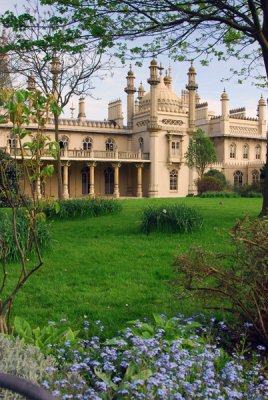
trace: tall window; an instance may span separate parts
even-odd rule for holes
[[[62,136],[60,141],[59,142],[60,149],[68,149],[69,143],[69,139],[68,137],[64,135],[65,136]]]
[[[249,147],[246,143],[243,147],[243,159],[248,159],[249,155]]]
[[[139,144],[139,148],[143,154],[144,150],[144,140],[141,136],[138,140]]]
[[[180,156],[179,155],[180,144],[179,141],[172,141],[171,144],[171,156],[176,157]]]
[[[83,150],[91,150],[92,148],[92,139],[89,137],[87,137],[83,139]]]
[[[17,146],[17,138],[15,134],[11,134],[9,135],[8,144],[10,148],[16,148]]]
[[[109,167],[104,171],[105,185],[105,194],[109,195],[114,193],[114,170],[110,167]]]
[[[113,139],[112,138],[108,138],[105,143],[106,147],[106,151],[114,151],[115,147],[115,144]]]
[[[89,168],[85,168],[87,167],[83,168],[81,172],[82,180],[82,194],[84,195],[89,194],[90,188],[90,183]]]
[[[252,173],[252,183],[254,184],[258,183],[260,179],[260,175],[259,171],[255,170],[253,170]]]
[[[236,156],[236,146],[235,144],[231,144],[230,147],[230,158],[235,158]]]
[[[243,173],[241,171],[237,170],[238,171],[235,171],[233,175],[234,177],[234,186],[242,186],[243,182]]]
[[[260,159],[261,157],[261,146],[259,145],[258,144],[255,148],[255,157],[256,159]]]
[[[170,190],[174,190],[174,191],[178,190],[178,171],[174,169],[170,173]]]

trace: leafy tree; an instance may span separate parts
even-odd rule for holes
[[[5,15],[4,23],[10,30],[5,49],[9,55],[9,72],[16,76],[25,76],[29,81],[29,88],[35,88],[47,95],[53,94],[60,108],[64,109],[73,95],[79,96],[91,94],[93,87],[91,77],[101,77],[106,71],[111,69],[110,58],[107,53],[104,62],[103,57],[103,51],[101,41],[96,37],[89,40],[88,36],[83,39],[75,29],[69,30],[66,18],[61,18],[55,9],[40,6],[39,0],[29,0],[24,8],[25,12],[22,16],[10,12]],[[62,200],[62,184],[60,151],[57,155],[58,196]],[[54,111],[55,139],[59,143],[59,115]],[[55,66],[58,70],[57,77],[54,73],[52,80],[52,60],[56,61]]]
[[[5,169],[1,167],[2,188],[12,212],[3,215],[11,218],[13,230],[13,240],[19,256],[20,267],[8,265],[8,248],[10,239],[6,234],[5,228],[1,225],[0,236],[0,257],[1,271],[0,294],[0,333],[10,333],[10,315],[14,299],[18,293],[33,274],[43,266],[43,261],[37,235],[37,226],[39,222],[45,222],[45,218],[40,201],[40,182],[53,174],[53,165],[48,164],[42,165],[41,160],[44,155],[55,158],[59,148],[57,142],[51,142],[45,134],[45,125],[48,119],[49,113],[55,111],[56,103],[53,96],[43,96],[37,91],[30,92],[23,90],[16,91],[6,90],[0,92],[0,100],[5,112],[6,122],[10,119],[13,125],[11,132],[17,136],[21,159],[20,163],[25,185],[18,185],[17,190],[11,192],[8,176],[5,175]],[[22,202],[24,206],[22,212],[27,226],[25,238],[21,238],[18,227],[19,221],[19,207]],[[26,183],[32,190],[32,204],[30,205],[25,201],[24,190]],[[34,133],[26,128],[34,118],[37,127]],[[5,123],[2,118],[1,123]]]
[[[188,166],[191,168],[195,167],[197,171],[200,179],[202,178],[206,169],[209,165],[217,160],[214,146],[210,138],[205,135],[201,129],[197,129],[193,134],[190,140],[187,152],[186,151],[185,156]]]
[[[71,12],[73,22],[75,27],[84,31],[85,37],[88,31],[100,37],[104,46],[114,44],[118,46],[118,55],[125,58],[127,48],[126,41],[121,39],[133,40],[139,38],[146,39],[144,46],[137,46],[135,42],[130,51],[133,57],[148,54],[166,52],[175,60],[186,60],[199,58],[204,66],[212,59],[225,60],[233,58],[242,64],[239,71],[232,70],[233,74],[238,77],[239,82],[250,77],[258,86],[267,87],[268,69],[268,4],[267,0],[170,0],[138,0],[134,2],[130,0],[41,0],[46,4],[55,4],[62,13],[69,16]],[[261,216],[268,215],[268,143],[267,141],[266,162],[266,169]]]

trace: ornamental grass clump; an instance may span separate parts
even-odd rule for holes
[[[0,228],[1,238],[5,246],[0,247],[0,261],[2,258],[4,253],[7,261],[15,261],[19,260],[19,252],[15,242],[13,221],[11,213],[4,211],[0,211]],[[21,208],[17,211],[16,220],[16,229],[17,237],[20,247],[24,253],[29,246],[30,228],[29,222],[26,209]],[[38,245],[41,249],[48,248],[51,244],[51,237],[50,226],[48,222],[44,219],[37,219],[36,224],[36,236]],[[30,253],[34,251],[31,250],[30,248]]]
[[[48,218],[55,217],[63,219],[67,219],[72,218],[85,216],[90,217],[95,217],[103,215],[119,213],[122,209],[122,205],[119,201],[111,199],[94,199],[87,198],[83,199],[71,199],[58,202],[58,207],[52,207],[49,203],[44,206],[44,211]]]
[[[193,208],[187,206],[183,204],[177,204],[173,205],[150,206],[144,209],[142,214],[141,227],[142,231],[147,234],[154,231],[161,232],[188,233],[198,229],[202,228],[203,224],[203,218],[197,210]]]
[[[131,326],[112,339],[103,340],[95,333],[94,337],[89,334],[92,324],[85,320],[84,325],[85,338],[81,341],[78,348],[74,349],[68,342],[58,347],[56,354],[59,372],[66,377],[70,372],[85,379],[78,382],[74,380],[59,379],[50,385],[46,381],[46,386],[58,399],[89,399],[93,400],[134,399],[193,400],[197,399],[232,400],[236,399],[263,400],[268,398],[268,381],[264,366],[260,361],[260,356],[257,352],[248,363],[245,359],[244,354],[236,352],[232,356],[222,349],[211,336],[211,331],[215,326],[215,318],[200,323],[200,318],[186,318],[181,315],[170,319],[157,315],[153,323],[137,321],[132,322]],[[226,329],[224,324],[218,323],[217,330]],[[100,324],[100,335],[102,328]]]

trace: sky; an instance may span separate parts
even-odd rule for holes
[[[234,61],[226,62],[213,61],[208,67],[203,67],[197,61],[195,65],[197,74],[198,92],[202,102],[207,101],[209,105],[209,110],[214,111],[218,114],[220,113],[220,98],[224,88],[229,95],[230,105],[230,109],[240,107],[246,107],[248,116],[255,117],[256,115],[257,104],[261,94],[266,98],[268,94],[264,89],[259,89],[253,86],[249,81],[242,84],[236,83],[234,79],[222,82],[222,79],[230,77],[230,68],[234,67]],[[129,69],[129,65],[123,66],[117,61],[118,67],[114,69],[101,80],[97,78],[92,82],[95,89],[92,90],[92,97],[86,99],[86,113],[87,119],[100,120],[107,118],[108,110],[108,102],[118,98],[122,98],[124,118],[126,123],[126,94],[124,91],[126,84],[126,76]],[[162,62],[164,68],[167,69],[170,65],[172,69],[173,85],[173,89],[179,96],[181,91],[187,83],[187,72],[190,64],[183,62],[172,62],[165,56],[158,56],[158,63]],[[133,66],[134,73],[136,78],[135,85],[137,89],[142,80],[146,92],[150,89],[147,81],[149,74],[149,66],[150,60],[145,59],[142,67]],[[26,1],[24,0],[0,0],[0,14],[7,10],[13,11],[16,4],[19,10]],[[70,104],[66,106],[64,113],[64,117],[70,116],[70,106],[75,106],[74,116],[78,115],[78,99],[74,98]]]

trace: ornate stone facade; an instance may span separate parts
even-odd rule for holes
[[[197,94],[196,71],[191,64],[188,74],[187,90],[182,90],[180,97],[173,91],[171,69],[162,77],[162,68],[155,59],[151,61],[148,81],[151,90],[146,94],[142,85],[136,90],[134,73],[131,67],[127,75],[127,84],[124,90],[127,95],[127,126],[123,126],[122,104],[119,98],[108,104],[108,119],[101,121],[88,121],[86,115],[85,102],[82,97],[79,101],[79,113],[77,118],[60,119],[59,123],[64,197],[103,196],[125,197],[129,196],[144,197],[182,197],[195,192],[196,171],[189,168],[185,162],[184,155],[188,147],[189,139],[196,128],[202,128],[213,141],[216,149],[218,162],[212,167],[222,171],[231,183],[242,184],[256,182],[259,178],[259,171],[265,160],[266,146],[266,134],[265,101],[261,98],[258,104],[258,117],[254,119],[246,117],[244,108],[229,111],[229,99],[225,90],[221,97],[221,115],[216,117],[210,110],[207,102],[201,102]],[[0,148],[20,160],[21,155],[15,138],[10,133],[11,123],[0,126]],[[41,195],[57,197],[57,183],[55,175],[42,186]],[[54,139],[52,118],[46,127],[47,135]],[[48,158],[44,158],[42,163],[53,162]],[[33,125],[28,129],[35,130]]]

